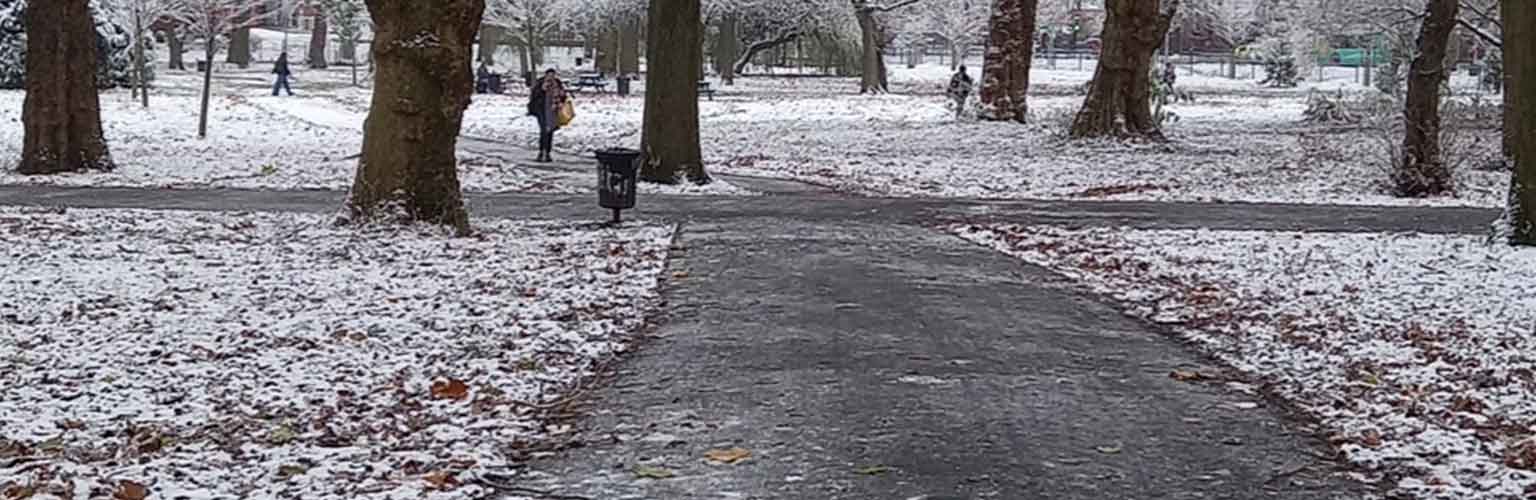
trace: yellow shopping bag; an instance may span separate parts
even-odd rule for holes
[[[564,127],[571,123],[575,117],[575,112],[573,102],[570,98],[566,98],[561,105],[557,113],[557,120],[560,127]]]

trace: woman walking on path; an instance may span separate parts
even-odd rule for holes
[[[272,95],[279,96],[279,89],[285,90],[288,96],[294,95],[289,84],[289,78],[291,74],[288,62],[288,53],[282,52],[274,65],[272,72],[276,77],[273,88]]]
[[[554,133],[560,128],[559,112],[567,97],[565,87],[554,69],[546,70],[544,77],[535,82],[528,105],[528,113],[537,119],[540,134],[539,141],[539,155],[536,161],[548,163],[552,161],[551,153]]]

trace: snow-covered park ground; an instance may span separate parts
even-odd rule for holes
[[[1266,392],[1318,419],[1346,458],[1410,497],[1460,500],[1530,498],[1536,490],[1536,380],[1536,251],[1486,244],[1481,237],[1398,234],[1340,234],[1118,229],[1071,230],[1047,227],[953,226],[959,236],[1060,272],[1120,301],[1130,314],[1165,325],[1258,384],[1230,383],[1237,390]],[[1174,372],[1174,378],[1222,382],[1221,374]]]
[[[421,495],[471,498],[484,491],[471,483],[548,446],[568,429],[557,422],[564,401],[626,346],[658,302],[658,285],[673,234],[672,226],[632,225],[617,230],[559,223],[476,220],[477,236],[455,239],[425,228],[334,228],[321,216],[0,208],[0,297],[0,423],[0,490],[6,497],[145,498],[131,493],[137,485],[152,489],[155,498],[417,498]]]
[[[1032,78],[1037,96],[1030,101],[1035,123],[1025,126],[954,119],[941,93],[949,72],[946,65],[892,66],[892,95],[860,96],[853,78],[776,76],[742,78],[732,87],[713,82],[720,93],[715,100],[701,102],[703,151],[713,172],[797,179],[860,195],[1004,198],[1037,198],[1497,206],[1503,203],[1507,174],[1482,169],[1497,149],[1496,120],[1479,120],[1489,126],[1466,133],[1456,197],[1425,200],[1399,200],[1384,190],[1389,147],[1400,139],[1369,126],[1314,125],[1301,121],[1310,90],[1361,92],[1352,68],[1331,68],[1299,89],[1265,89],[1252,80],[1222,78],[1215,67],[1182,68],[1179,88],[1194,94],[1196,102],[1170,105],[1178,121],[1166,125],[1170,143],[1068,142],[1061,135],[1083,97],[1075,93],[1091,76],[1092,62],[1059,61],[1054,69],[1038,62]],[[268,67],[258,65],[244,71],[222,66],[217,76],[210,139],[196,139],[196,74],[163,70],[150,110],[139,109],[125,91],[108,91],[103,98],[108,139],[122,168],[118,171],[32,179],[0,172],[0,182],[92,185],[343,189],[349,185],[371,96],[367,87],[351,87],[349,69],[299,70],[295,98],[270,96]],[[533,123],[523,115],[525,97],[515,85],[512,96],[477,96],[464,119],[465,140],[488,139],[508,147],[500,154],[480,154],[470,145],[461,154],[461,181],[471,191],[585,192],[591,190],[589,175],[548,171],[528,162],[537,136]],[[556,148],[568,162],[585,163],[594,148],[638,145],[643,99],[606,94],[577,96],[577,121],[557,135]],[[14,157],[20,145],[21,92],[0,92],[0,159]],[[651,193],[740,194],[741,189],[724,184],[704,189],[648,189]],[[1473,94],[1471,78],[1459,74],[1453,82],[1462,93]]]

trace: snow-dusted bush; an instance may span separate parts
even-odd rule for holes
[[[98,85],[105,88],[128,85],[130,81],[132,35],[124,26],[112,20],[109,12],[102,0],[91,0],[90,7],[95,21],[97,52]],[[24,11],[28,0],[0,0],[0,88],[22,88],[25,84],[25,61],[26,43]]]
[[[1297,62],[1298,58],[1289,41],[1285,40],[1275,40],[1266,44],[1261,57],[1266,75],[1260,84],[1271,87],[1296,87],[1300,80],[1300,76]]]
[[[1344,93],[1340,92],[1334,96],[1319,92],[1310,92],[1307,98],[1307,106],[1303,113],[1303,121],[1309,123],[1333,124],[1342,123],[1358,123],[1362,116],[1346,105]]]

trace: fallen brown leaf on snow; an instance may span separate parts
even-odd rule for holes
[[[641,464],[636,466],[633,470],[634,475],[638,478],[663,479],[671,478],[675,476],[674,472],[668,469],[650,466]]]
[[[713,449],[705,452],[704,456],[711,461],[727,464],[734,464],[751,457],[751,452],[743,448],[737,447],[726,449]]]
[[[458,486],[458,482],[454,475],[445,471],[437,471],[427,474],[423,478],[426,482],[434,488],[438,490],[445,491],[450,490]]]
[[[117,487],[113,495],[113,500],[145,500],[149,495],[149,491],[147,487],[141,484],[127,480],[122,480],[118,482]]]
[[[1204,375],[1197,371],[1191,370],[1174,370],[1170,373],[1170,377],[1175,380],[1183,382],[1190,382],[1199,381],[1205,379]]]
[[[454,379],[434,382],[431,387],[431,394],[434,399],[445,399],[462,400],[468,396],[468,387],[464,382]]]

